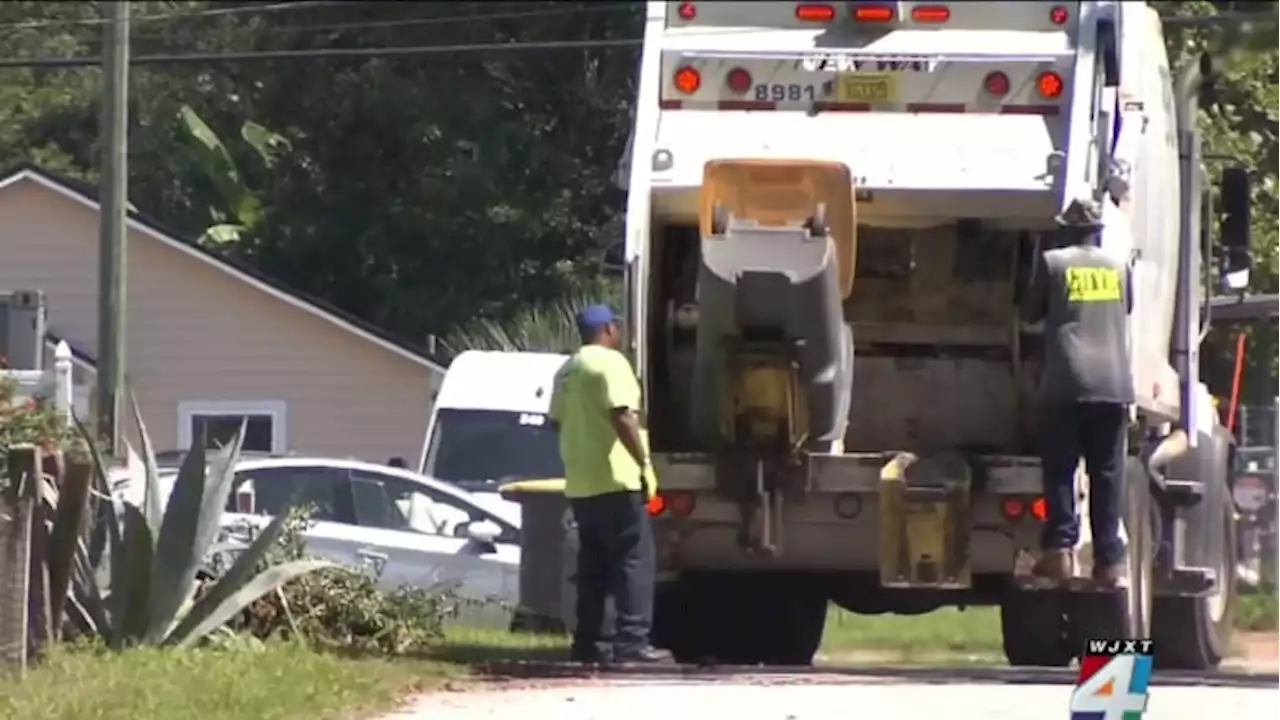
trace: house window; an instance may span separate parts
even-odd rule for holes
[[[243,423],[245,428],[242,450],[263,453],[284,453],[287,448],[287,407],[285,402],[273,401],[181,401],[178,407],[178,440],[181,448],[189,448],[198,432],[200,423],[204,424],[207,448],[215,448],[227,444]]]

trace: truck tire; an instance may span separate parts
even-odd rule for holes
[[[1222,557],[1216,565],[1219,582],[1218,593],[1200,597],[1162,597],[1155,600],[1153,635],[1156,651],[1156,663],[1159,668],[1202,671],[1216,668],[1228,652],[1233,631],[1233,619],[1237,593],[1233,575],[1236,561],[1235,530],[1235,510],[1229,500],[1222,503],[1224,540]]]
[[[826,620],[827,598],[820,583],[814,578],[775,573],[688,572],[658,596],[655,611],[654,643],[671,651],[677,661],[683,664],[809,666],[820,643]]]
[[[1068,665],[1072,656],[1066,640],[1061,598],[1057,593],[1011,590],[1004,598],[1001,604],[1001,628],[1004,653],[1009,664],[1016,667],[1064,667]]]

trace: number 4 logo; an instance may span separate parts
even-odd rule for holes
[[[1148,697],[1146,687],[1150,672],[1150,657],[1139,655],[1119,655],[1109,659],[1107,663],[1076,687],[1073,693],[1070,707],[1074,718],[1097,720],[1137,720],[1147,708]]]

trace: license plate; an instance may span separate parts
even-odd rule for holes
[[[842,74],[838,77],[837,86],[837,102],[897,102],[897,78],[889,74],[871,74],[857,73],[855,74]]]

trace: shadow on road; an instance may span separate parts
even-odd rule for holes
[[[471,666],[481,672],[500,674],[494,668],[511,666],[532,668],[543,667],[574,667],[562,661],[565,655],[565,650],[559,647],[521,647],[497,646],[484,643],[463,643],[451,642],[431,651],[428,655],[431,659]],[[527,677],[537,677],[536,673]]]
[[[814,668],[718,666],[617,666],[594,668],[531,657],[520,660],[486,660],[474,664],[480,672],[495,678],[532,679],[633,679],[703,681],[759,680],[783,683],[844,682],[901,682],[936,684],[1074,684],[1078,679],[1077,670],[1064,668],[1022,668],[962,666],[946,667],[823,666]],[[1279,679],[1276,673],[1254,674],[1222,671],[1202,673],[1165,671],[1155,673],[1151,683],[1156,686],[1205,686],[1276,689]]]

